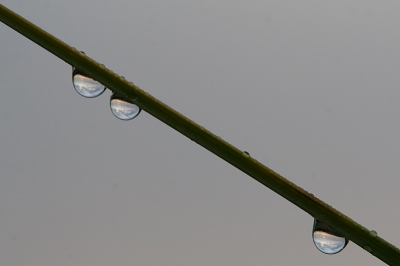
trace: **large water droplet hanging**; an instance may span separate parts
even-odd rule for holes
[[[318,250],[326,254],[335,254],[341,251],[345,248],[349,241],[344,237],[337,233],[333,230],[326,224],[314,218],[313,233],[313,239],[314,243]]]
[[[111,95],[110,102],[110,106],[113,114],[118,118],[122,120],[130,120],[134,118],[140,114],[141,108],[136,105],[132,103],[128,102],[118,95],[114,93]]]
[[[73,68],[72,78],[75,89],[79,94],[85,97],[89,98],[93,98],[98,96],[102,94],[105,90],[105,86],[89,77],[77,69]]]

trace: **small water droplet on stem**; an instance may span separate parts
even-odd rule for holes
[[[371,247],[368,246],[364,246],[364,249],[367,251],[371,253],[373,251]]]
[[[378,235],[376,231],[375,230],[371,230],[370,233],[370,234],[372,237],[376,237]]]

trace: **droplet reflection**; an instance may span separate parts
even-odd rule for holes
[[[79,94],[85,97],[89,98],[93,98],[98,96],[102,94],[105,90],[105,86],[89,77],[77,69],[73,68],[72,78],[75,89]]]
[[[113,114],[118,118],[122,120],[130,120],[138,116],[141,110],[138,106],[132,103],[128,102],[118,95],[114,93],[111,97],[110,100],[110,106]]]
[[[318,250],[326,254],[335,254],[341,251],[345,248],[349,241],[344,237],[337,233],[324,223],[314,218],[313,235],[313,239],[314,243]]]

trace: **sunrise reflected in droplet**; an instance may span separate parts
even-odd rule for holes
[[[314,223],[313,232],[313,239],[314,243],[318,250],[326,254],[335,254],[341,251],[345,248],[348,243],[347,239],[332,231],[327,225],[316,219],[315,219]]]
[[[114,93],[111,97],[110,100],[110,106],[113,114],[118,118],[122,120],[130,120],[138,116],[141,110],[138,106],[134,104],[124,100],[120,97]]]
[[[105,86],[89,77],[82,73],[78,70],[77,69],[73,69],[73,84],[75,88],[76,91],[82,96],[89,98],[93,98],[98,96],[102,94],[105,90]]]

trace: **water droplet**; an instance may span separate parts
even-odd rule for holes
[[[246,157],[249,157],[250,156],[249,152],[245,151],[242,152],[244,153]]]
[[[72,78],[73,82],[73,84],[77,92],[81,95],[88,98],[93,98],[98,96],[102,94],[105,90],[105,86],[89,77],[88,76],[77,69],[73,68]]]
[[[138,116],[141,110],[138,106],[125,100],[121,97],[115,93],[111,95],[110,102],[110,106],[113,114],[118,118],[122,120],[130,120]]]
[[[373,251],[371,247],[368,246],[364,246],[364,249],[367,251],[371,253]]]
[[[370,233],[370,234],[372,237],[376,237],[378,235],[376,231],[375,230],[371,230]]]
[[[345,248],[349,241],[344,237],[337,233],[333,230],[326,224],[314,218],[313,235],[313,239],[314,243],[318,250],[326,254],[335,254],[341,251]]]

